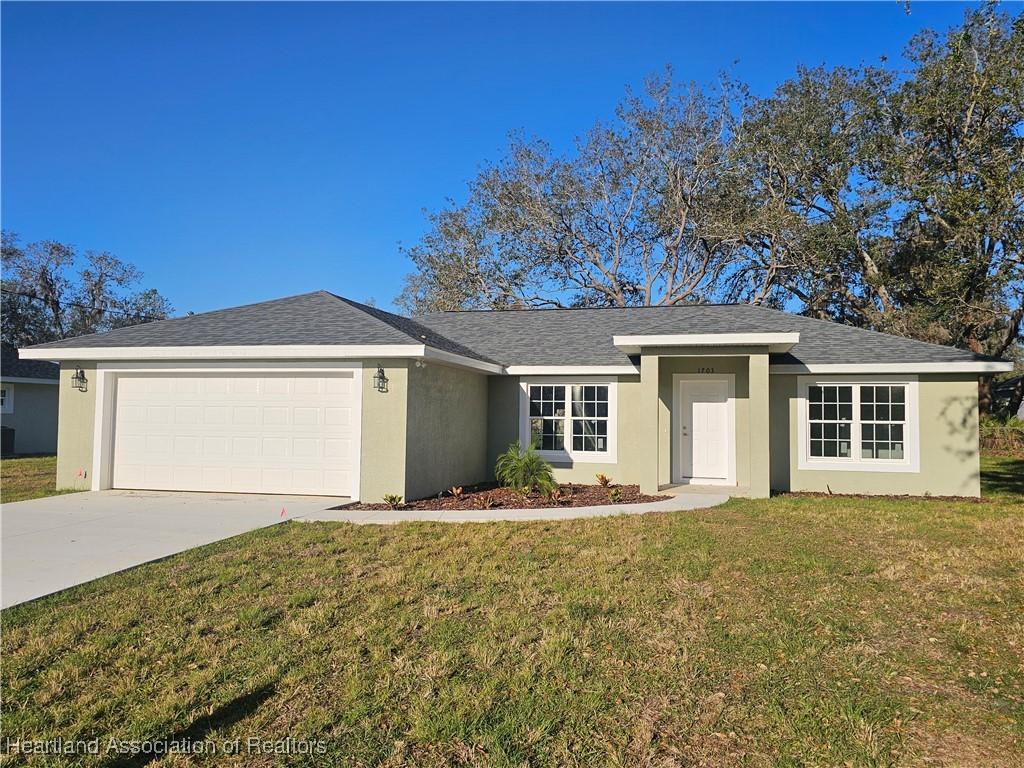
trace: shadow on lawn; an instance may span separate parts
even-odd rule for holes
[[[199,718],[186,728],[164,737],[148,740],[152,743],[163,743],[169,745],[173,743],[202,742],[210,732],[233,725],[256,711],[275,692],[275,685],[268,684],[228,702],[215,710],[210,714]],[[130,755],[119,755],[103,765],[107,768],[138,768],[166,756],[166,754],[149,752]]]
[[[990,463],[982,473],[982,495],[997,494],[1011,494],[1024,495],[1024,459],[1007,458],[1001,460],[997,463]]]

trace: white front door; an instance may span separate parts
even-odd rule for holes
[[[724,379],[687,379],[680,382],[681,390],[679,401],[681,408],[679,423],[680,455],[680,479],[686,482],[726,483],[729,479],[729,454],[732,448],[729,413],[729,382]]]

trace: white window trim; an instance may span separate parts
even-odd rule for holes
[[[9,383],[5,382],[0,386],[5,392],[4,401],[0,409],[0,413],[7,414],[14,414],[14,386]]]
[[[557,386],[590,385],[608,386],[608,450],[603,452],[581,452],[572,450],[571,413],[571,390],[567,389],[567,412],[565,418],[567,425],[565,437],[566,448],[561,451],[548,451],[538,450],[537,453],[546,460],[556,464],[617,463],[617,380],[604,377],[573,376],[575,377],[525,377],[520,379],[519,434],[519,444],[524,447],[530,444],[529,385]]]
[[[809,470],[918,473],[920,469],[920,456],[918,376],[874,376],[866,377],[844,376],[798,376],[798,389],[796,401],[797,438],[798,442],[798,470]],[[889,385],[896,384],[906,386],[906,415],[904,441],[904,458],[899,460],[889,459],[866,459],[861,457],[860,386]],[[851,428],[851,459],[810,457],[809,450],[808,388],[816,385],[832,386],[844,385],[853,387],[853,420]]]

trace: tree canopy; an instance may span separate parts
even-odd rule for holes
[[[415,266],[398,301],[409,311],[558,306],[620,306],[722,301],[764,304],[861,326],[1003,356],[1021,341],[1024,294],[1024,14],[1013,17],[990,5],[966,13],[963,24],[945,32],[925,31],[908,42],[904,67],[802,68],[767,97],[753,97],[742,84],[725,79],[711,88],[676,84],[670,71],[650,79],[640,94],[628,94],[611,119],[598,122],[565,154],[541,140],[514,136],[505,156],[471,180],[466,200],[430,214],[427,235],[405,251]]]

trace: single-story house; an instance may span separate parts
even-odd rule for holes
[[[0,358],[0,424],[3,434],[3,455],[52,454],[56,452],[58,427],[58,396],[59,366],[54,363],[41,360],[20,359],[16,348],[1,345]]]
[[[727,486],[732,494],[765,497],[772,490],[891,494],[979,495],[978,376],[1010,369],[1009,363],[958,350],[749,305],[690,305],[666,307],[446,312],[406,318],[322,291],[35,346],[22,351],[23,357],[61,362],[58,485],[74,487],[320,494],[376,501],[389,492],[411,499],[490,478],[496,456],[512,443],[535,443],[562,481],[593,482],[596,472],[651,492],[676,484]]]

